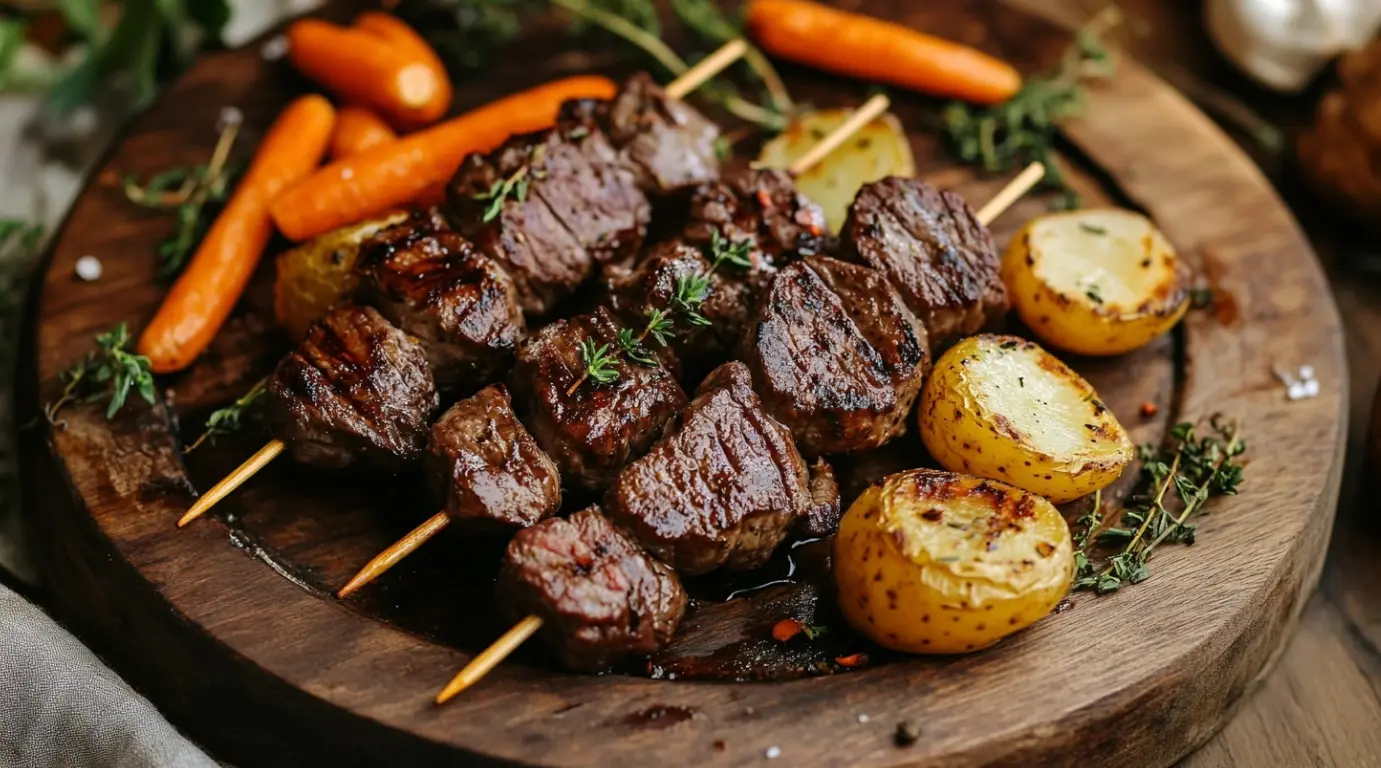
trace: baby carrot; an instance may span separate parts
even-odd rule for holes
[[[359,154],[376,146],[397,140],[397,134],[377,113],[365,107],[347,105],[338,111],[335,129],[331,139],[330,156],[335,160]]]
[[[750,0],[746,20],[750,36],[771,55],[830,72],[898,86],[941,97],[955,98],[985,105],[1006,101],[1021,88],[1021,75],[1009,64],[969,47],[929,35],[883,20],[840,10],[805,0]]]
[[[413,202],[423,193],[443,186],[469,153],[492,150],[511,135],[553,126],[562,102],[575,98],[611,98],[617,89],[613,82],[601,76],[573,76],[541,85],[501,99],[427,129],[326,166],[292,186],[272,202],[271,213],[281,233],[297,242]]]
[[[415,59],[424,63],[430,68],[440,86],[436,98],[443,113],[450,108],[453,92],[451,81],[443,63],[432,47],[409,25],[391,14],[371,11],[366,11],[357,17],[354,24],[355,28],[374,35]]]
[[[250,166],[232,196],[199,245],[183,274],[178,278],[138,341],[138,351],[150,359],[154,373],[169,373],[183,369],[202,353],[225,322],[249,281],[272,234],[268,203],[284,188],[313,171],[324,153],[335,122],[334,110],[325,98],[313,94],[295,100],[280,114],[263,139]]]
[[[288,26],[289,61],[303,74],[346,101],[370,106],[400,127],[417,127],[431,123],[444,115],[449,106],[449,85],[441,82],[431,67],[412,53],[405,51],[373,34],[360,30],[343,28],[317,19],[302,19]]]

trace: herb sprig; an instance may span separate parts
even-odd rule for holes
[[[1101,595],[1149,579],[1148,559],[1162,543],[1194,544],[1196,526],[1189,522],[1213,496],[1237,494],[1243,478],[1243,465],[1238,459],[1247,448],[1237,422],[1225,422],[1217,414],[1209,419],[1210,434],[1200,436],[1192,422],[1179,423],[1170,431],[1171,445],[1161,450],[1144,445],[1140,450],[1145,491],[1132,496],[1116,525],[1102,529],[1100,498],[1096,500],[1093,510],[1075,522],[1075,589],[1090,589]],[[1095,547],[1111,547],[1114,553],[1098,564],[1089,552]]]
[[[96,348],[60,376],[65,386],[58,400],[45,406],[44,415],[51,424],[58,425],[57,417],[61,410],[73,402],[96,402],[108,398],[106,418],[111,419],[125,404],[131,392],[135,392],[151,405],[155,402],[154,380],[150,361],[147,357],[129,351],[127,347],[131,340],[126,324],[122,321],[110,331],[96,336]]]
[[[267,377],[255,383],[248,391],[229,406],[216,410],[208,417],[202,434],[186,449],[184,453],[191,453],[208,440],[214,443],[215,437],[234,433],[242,427],[247,412],[267,391],[268,379]]]
[[[531,152],[529,160],[507,177],[494,181],[488,190],[472,195],[473,199],[481,202],[486,201],[490,203],[483,214],[482,221],[487,223],[498,217],[506,200],[511,198],[519,202],[526,202],[531,181],[545,178],[545,171],[532,169],[544,160],[546,146],[538,145]]]
[[[985,108],[958,101],[950,102],[943,111],[943,132],[947,148],[958,160],[979,166],[986,172],[1004,172],[1033,161],[1043,162],[1045,170],[1042,186],[1062,192],[1059,207],[1076,208],[1080,205],[1079,195],[1067,183],[1053,158],[1055,138],[1060,121],[1080,113],[1084,102],[1084,83],[1108,77],[1115,71],[1115,58],[1101,40],[1102,35],[1121,22],[1121,13],[1110,5],[1079,30],[1053,73],[1030,79],[1017,94],[1004,103]]]
[[[661,347],[668,347],[675,334],[675,324],[677,317],[692,327],[707,327],[713,323],[700,312],[700,307],[709,296],[712,275],[725,263],[743,269],[749,269],[755,266],[750,256],[754,245],[751,240],[732,242],[721,236],[718,230],[712,230],[709,251],[710,267],[702,272],[677,277],[669,303],[670,310],[650,307],[645,314],[647,322],[636,337],[631,329],[620,329],[617,336],[617,352],[624,358],[641,365],[650,366],[655,364],[655,359],[643,346],[649,336]],[[592,339],[587,339],[579,345],[585,372],[567,389],[567,395],[573,395],[587,378],[602,384],[616,380],[621,359],[605,345],[596,346]]]
[[[218,139],[208,164],[189,167],[175,167],[154,175],[141,185],[134,176],[126,176],[122,181],[123,192],[130,202],[151,209],[176,211],[177,225],[173,234],[158,245],[158,277],[165,280],[173,279],[183,270],[221,205],[227,200],[239,170],[229,164],[229,157],[240,128],[241,120],[237,113],[230,113],[223,118]]]

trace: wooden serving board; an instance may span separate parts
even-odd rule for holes
[[[435,510],[414,478],[386,479],[310,471],[281,459],[220,506],[213,517],[179,532],[173,525],[195,496],[267,439],[255,428],[184,457],[208,412],[231,401],[271,368],[286,344],[272,326],[270,258],[212,350],[188,372],[162,380],[158,406],[134,405],[108,423],[97,406],[70,408],[61,429],[31,429],[22,452],[34,540],[59,614],[195,738],[226,759],[246,765],[389,764],[729,765],[758,762],[775,746],[793,765],[1170,764],[1214,733],[1279,651],[1318,575],[1333,516],[1345,433],[1345,370],[1338,316],[1320,270],[1292,218],[1259,172],[1202,114],[1135,63],[1125,61],[1112,81],[1092,87],[1086,115],[1068,125],[1066,165],[1090,205],[1127,205],[1145,210],[1218,292],[1213,310],[1193,312],[1176,333],[1127,358],[1074,361],[1140,443],[1161,441],[1170,423],[1221,411],[1242,418],[1250,448],[1244,493],[1213,504],[1194,546],[1158,550],[1151,580],[1111,596],[1076,595],[1055,614],[988,651],[956,658],[903,658],[877,653],[866,668],[843,673],[830,659],[866,647],[833,616],[824,543],[807,544],[746,582],[692,581],[696,604],[676,645],[634,674],[593,677],[562,674],[533,646],[444,709],[430,704],[437,687],[502,629],[490,596],[498,544],[450,539],[429,546],[355,599],[341,602],[330,595],[367,558]],[[204,160],[215,142],[214,122],[222,105],[243,109],[250,143],[304,83],[251,48],[207,56],[133,124],[75,205],[48,258],[30,325],[26,409],[56,398],[59,373],[90,348],[92,336],[122,320],[140,328],[165,291],[154,275],[154,246],[172,227],[171,217],[131,207],[113,180]],[[926,4],[864,0],[859,9],[980,46],[1036,72],[1056,59],[1068,37],[1030,16],[993,2]],[[584,53],[559,30],[544,25],[492,72],[460,83],[459,109],[559,76],[590,71],[625,73],[613,53]],[[932,133],[936,103],[896,92],[893,109],[911,131],[920,175],[981,203],[1002,185],[945,160]],[[927,461],[914,436],[869,456],[842,461],[846,499],[883,474]],[[792,93],[821,107],[861,104],[869,86],[785,66]],[[780,646],[767,637],[772,622],[790,615],[836,627],[821,643]],[[1307,364],[1318,371],[1320,397],[1289,403],[1271,370]],[[1051,203],[1032,196],[995,223],[1000,240]],[[106,276],[90,284],[75,279],[74,263],[86,253],[102,258]],[[919,742],[898,748],[891,735],[902,720],[920,727]],[[732,600],[731,590],[778,581]],[[1119,499],[1134,478],[1130,471],[1112,495]]]

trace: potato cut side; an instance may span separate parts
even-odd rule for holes
[[[406,213],[394,213],[329,232],[281,253],[276,261],[275,312],[277,321],[295,340],[303,338],[311,324],[333,306],[353,294],[357,286],[354,267],[361,244],[374,234],[408,218]]]
[[[909,140],[899,120],[891,114],[884,114],[868,124],[814,167],[799,176],[796,181],[797,189],[809,199],[821,206],[831,233],[838,233],[859,188],[865,184],[889,176],[914,177],[915,169]],[[785,169],[836,128],[843,124],[853,112],[848,109],[829,109],[803,113],[791,122],[783,132],[765,144],[757,161],[765,167]]]
[[[1173,327],[1188,309],[1190,274],[1167,239],[1145,216],[1116,208],[1049,214],[1031,221],[1014,238],[1003,260],[1003,277],[1021,319],[1043,340],[1062,349],[1089,355],[1120,354],[1143,346]]]
[[[851,625],[885,647],[913,653],[961,653],[986,647],[1042,618],[1067,594],[1074,571],[1072,539],[1064,519],[1049,501],[1005,483],[920,468],[892,475],[867,490],[846,512],[836,537],[833,563],[841,610]]]
[[[1015,337],[986,334],[965,339],[945,353],[937,363],[924,389],[918,417],[923,441],[936,460],[947,469],[1005,481],[1059,503],[1077,498],[1110,485],[1133,458],[1133,447],[1122,426],[1085,380],[1035,343]]]

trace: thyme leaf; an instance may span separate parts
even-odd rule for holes
[[[149,358],[128,351],[127,347],[131,339],[126,324],[122,321],[110,331],[95,336],[96,348],[60,376],[64,386],[58,401],[45,405],[44,415],[51,424],[58,425],[57,417],[60,411],[68,405],[76,401],[92,402],[107,400],[106,418],[111,419],[125,404],[130,393],[136,393],[151,405],[155,402],[154,381]]]
[[[243,425],[245,415],[249,408],[267,392],[268,379],[267,377],[255,383],[248,391],[229,406],[216,410],[208,417],[202,434],[186,449],[185,453],[190,453],[209,440],[214,443],[214,437],[233,433],[239,430]]]

